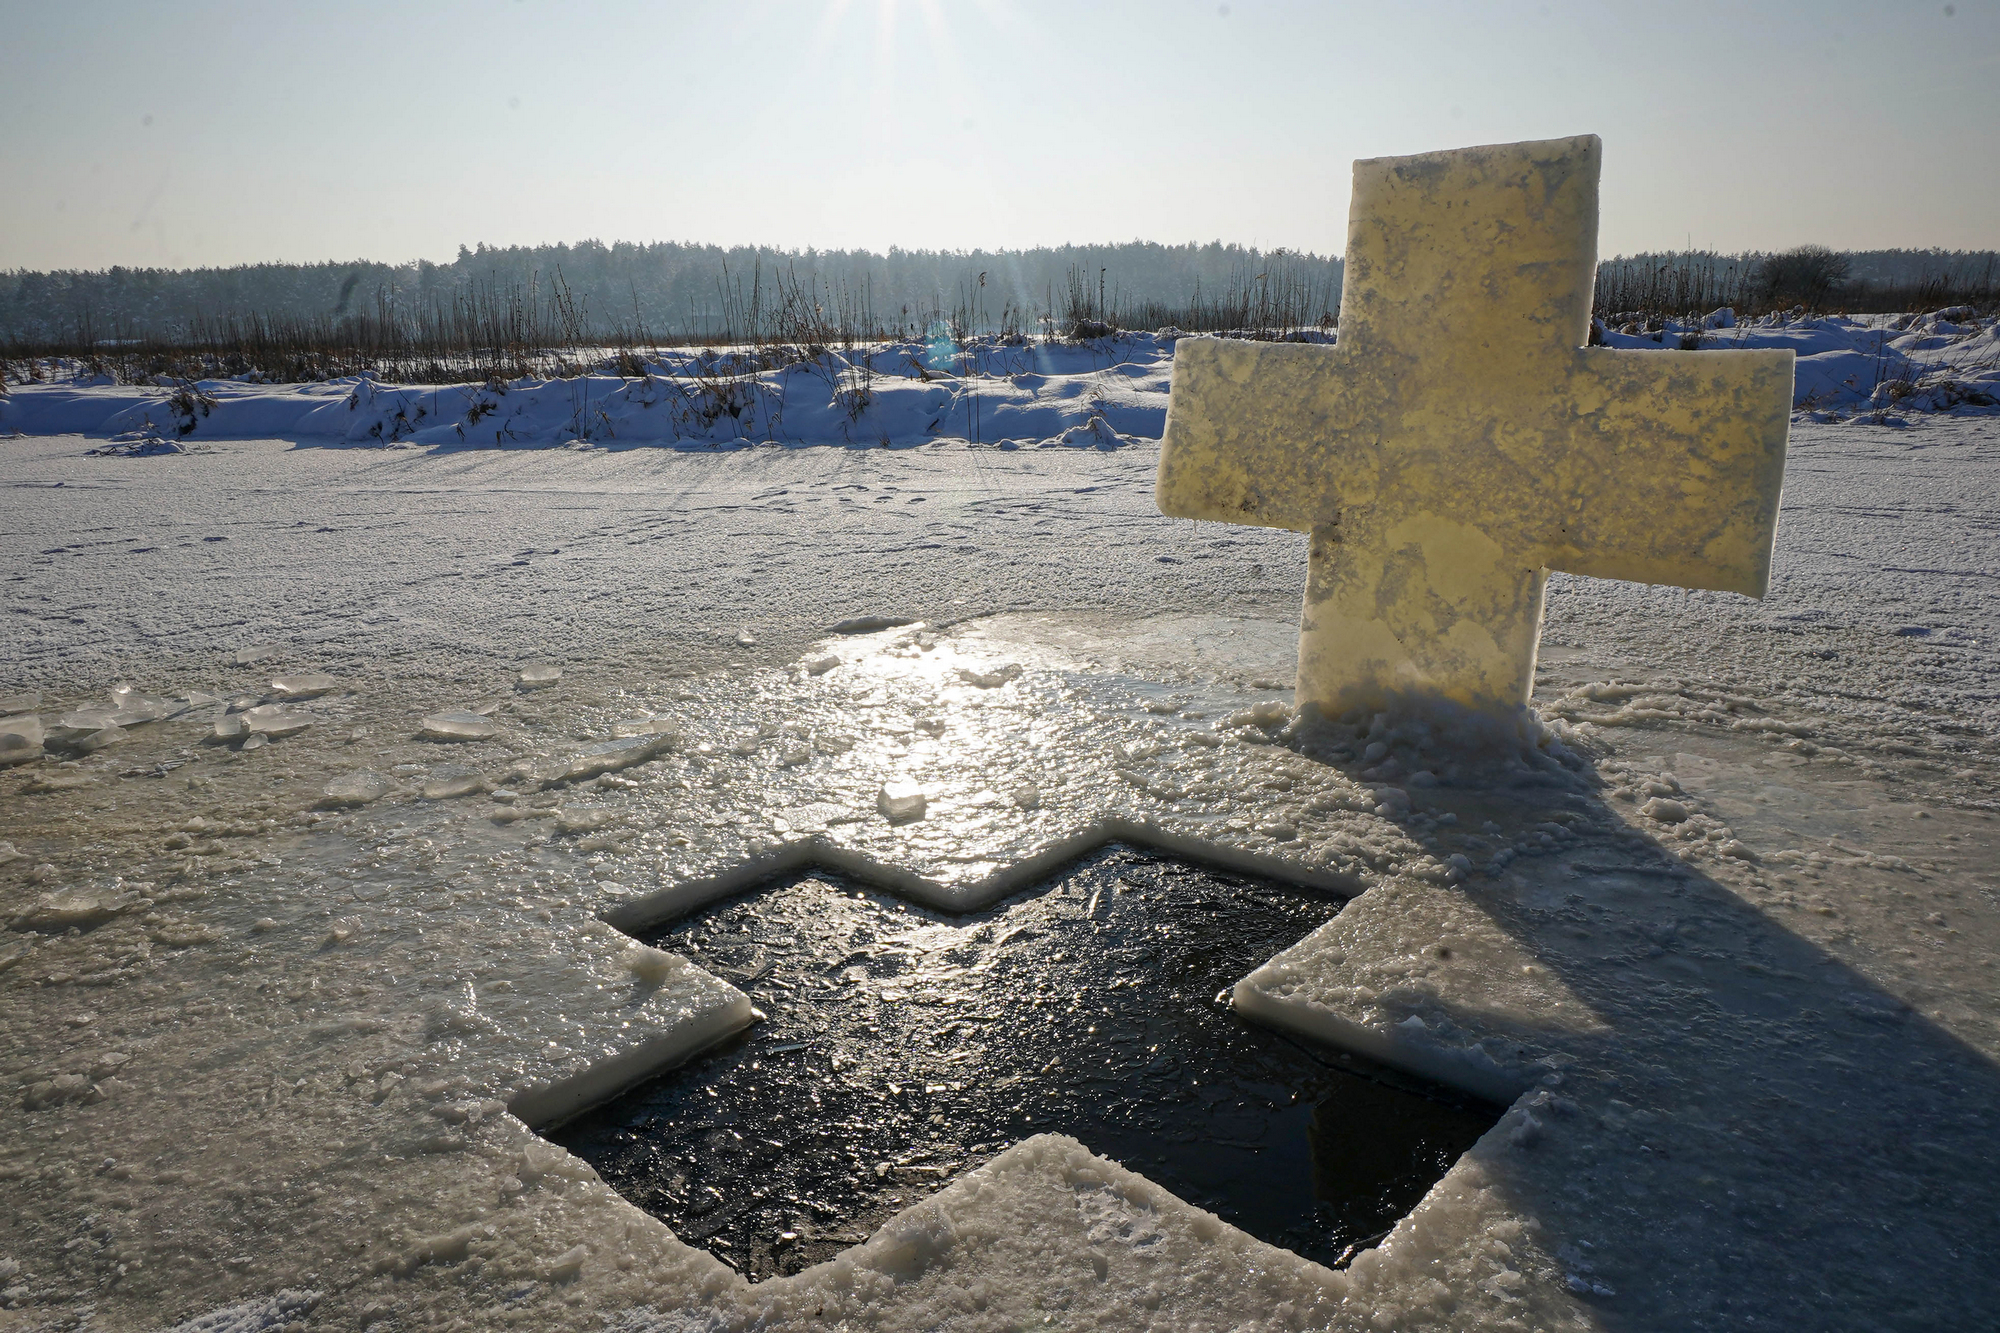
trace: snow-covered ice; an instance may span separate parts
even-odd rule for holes
[[[1553,579],[1533,733],[1460,772],[1421,719],[1384,717],[1336,734],[1299,729],[1287,707],[1305,543],[1293,534],[1176,523],[1152,511],[1154,445],[1002,452],[951,441],[898,450],[348,451],[253,439],[171,459],[89,458],[75,435],[0,441],[8,604],[0,692],[42,691],[31,717],[107,709],[120,683],[147,699],[219,701],[141,723],[94,755],[55,751],[1,773],[0,1046],[14,1093],[0,1140],[2,1298],[24,1324],[229,1327],[305,1317],[311,1327],[1014,1327],[1976,1327],[2000,1307],[1991,1206],[2000,1016],[1989,967],[2000,933],[1991,650],[2000,615],[1991,557],[2000,439],[1991,416],[1961,411],[1891,425],[1798,423],[1769,599]],[[1006,888],[1009,874],[1114,833],[1363,891],[1344,912],[1236,988],[1243,1008],[1517,1102],[1381,1247],[1336,1274],[1256,1243],[1069,1141],[1031,1139],[947,1187],[832,1264],[755,1287],[637,1210],[528,1128],[750,1019],[742,993],[674,955],[646,956],[617,928],[811,857],[960,901]],[[490,697],[502,735],[439,746],[416,721]],[[311,725],[203,745],[229,699]],[[902,781],[925,793],[925,818],[892,825],[875,802]],[[269,703],[274,679],[315,672],[340,686],[311,700]],[[368,805],[324,808],[330,783],[384,783]],[[518,692],[520,664],[560,660],[558,681]]]

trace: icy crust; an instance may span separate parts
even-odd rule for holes
[[[956,1329],[999,1330],[1041,1325],[1138,1329],[1294,1330],[1327,1327],[1341,1320],[1347,1277],[1256,1240],[1061,1135],[1041,1135],[1024,1141],[884,1225],[866,1243],[796,1276],[733,1289],[721,1302],[679,1311],[657,1305],[632,1321],[635,1328],[821,1328],[839,1324],[885,1330]]]
[[[1232,991],[1232,1003],[1244,1016],[1309,1035],[1502,1104],[1512,1102],[1547,1072],[1565,1034],[1603,1034],[1603,1020],[1480,904],[1483,885],[1448,891],[1420,881],[1400,880],[1377,886],[1334,919],[1242,980]]]
[[[1347,1291],[1339,1316],[1328,1326],[1343,1330],[1455,1330],[1470,1329],[1581,1331],[1603,1328],[1596,1314],[1572,1299],[1578,1295],[1608,1298],[1616,1291],[1566,1271],[1539,1218],[1520,1209],[1520,1164],[1513,1150],[1533,1114],[1516,1107],[1450,1170],[1380,1246],[1360,1253],[1346,1272]]]
[[[753,444],[909,446],[947,437],[1006,447],[1033,445],[1112,450],[1162,432],[1174,336],[1121,334],[1074,344],[979,338],[960,348],[946,344],[880,344],[849,349],[662,350],[625,373],[434,387],[386,385],[369,374],[312,384],[272,385],[235,380],[133,387],[87,384],[25,385],[0,402],[0,430],[113,436],[122,456],[186,452],[189,440],[271,438],[439,448],[588,443],[712,448]]]
[[[600,981],[604,969],[582,961],[538,979],[554,993],[528,998],[517,988],[479,1014],[472,1006],[442,1009],[433,1022],[459,1030],[477,1024],[480,1062],[496,1068],[491,1078],[503,1090],[512,1083],[509,1110],[532,1127],[546,1128],[684,1060],[749,1025],[755,1016],[748,996],[678,956],[617,940],[620,964],[631,980],[625,985]],[[551,1050],[534,1010],[550,1008],[553,998],[569,1037]],[[608,927],[590,933],[600,939],[613,935]]]

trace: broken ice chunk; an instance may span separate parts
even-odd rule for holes
[[[677,728],[672,720],[664,717],[649,717],[621,721],[613,724],[611,731],[612,737],[619,738],[667,734],[676,732]]]
[[[571,1282],[578,1278],[590,1253],[586,1246],[580,1244],[570,1248],[548,1262],[543,1274],[546,1280],[553,1283],[564,1283]]]
[[[450,799],[484,792],[488,786],[485,779],[480,773],[469,771],[455,772],[441,773],[424,784],[421,789],[423,797],[428,800]]]
[[[607,742],[592,746],[538,774],[540,781],[546,785],[580,781],[644,763],[678,744],[680,737],[678,731]]]
[[[420,724],[420,737],[437,741],[465,741],[490,739],[501,734],[502,727],[490,719],[469,711],[448,711],[423,717]]]
[[[740,646],[748,647],[757,645],[757,638],[747,627],[739,630],[735,637],[735,642]]]
[[[807,659],[802,663],[807,673],[814,676],[821,676],[841,665],[841,659],[835,655],[825,654]]]
[[[529,663],[521,669],[517,682],[518,688],[527,690],[551,687],[561,679],[564,670],[559,666],[546,663]]]
[[[89,930],[134,907],[152,902],[133,892],[98,891],[79,889],[66,889],[40,896],[35,903],[12,919],[10,929],[48,933],[61,933],[73,928]]]
[[[575,835],[596,832],[618,822],[619,816],[616,811],[602,808],[567,808],[556,811],[556,825],[558,832],[567,835]]]
[[[1010,792],[1011,799],[1018,808],[1024,811],[1031,811],[1040,808],[1042,798],[1039,789],[1033,783],[1021,783]]]
[[[1677,824],[1685,822],[1691,816],[1687,806],[1681,802],[1663,797],[1654,797],[1639,807],[1639,814],[1661,823]]]
[[[117,725],[109,725],[71,743],[73,748],[83,754],[90,754],[126,739],[129,733]]]
[[[168,699],[145,695],[129,684],[120,684],[111,690],[111,697],[120,725],[130,725],[134,722],[157,720],[174,716],[183,711],[188,706]]]
[[[335,807],[358,807],[376,801],[393,789],[391,781],[380,774],[364,770],[343,775],[332,780],[323,789],[323,805]]]
[[[1290,707],[1281,700],[1264,700],[1253,704],[1250,708],[1230,714],[1220,725],[1224,727],[1242,727],[1253,726],[1267,730],[1281,727],[1291,719]],[[1381,742],[1374,742],[1363,753],[1368,762],[1373,762],[1387,753],[1388,747]]]
[[[958,674],[963,681],[979,688],[990,689],[1005,685],[1021,676],[1022,668],[1017,664],[1010,663],[990,671],[981,671],[970,668],[961,668]]]
[[[271,682],[272,691],[281,700],[299,700],[319,697],[337,688],[338,682],[332,677],[323,673],[306,673],[275,678]]]
[[[0,696],[0,717],[4,717],[33,712],[41,706],[42,697],[40,691],[28,691],[6,696]]]
[[[676,954],[635,942],[621,956],[620,962],[639,981],[656,986],[668,980],[684,963]]]
[[[913,618],[878,615],[864,615],[841,620],[831,627],[831,633],[846,635],[857,635],[875,633],[886,629],[903,627],[919,623]]]
[[[9,766],[32,761],[42,756],[46,737],[41,718],[32,712],[0,720],[0,766]]]
[[[113,712],[113,721],[118,725],[126,727],[175,717],[187,710],[189,705],[168,699],[142,695],[129,689],[114,691],[114,700],[117,705]]]
[[[55,723],[46,729],[46,740],[53,745],[68,747],[105,728],[116,725],[112,710],[94,707],[74,711],[60,715]]]
[[[311,726],[314,720],[310,715],[277,705],[259,705],[244,712],[241,717],[251,735],[274,739],[297,734]]]
[[[276,648],[272,645],[265,644],[239,648],[230,655],[230,660],[234,665],[243,666],[251,665],[269,658],[275,654]]]
[[[249,735],[249,727],[242,714],[233,714],[217,718],[213,724],[211,737],[212,741],[225,743],[240,741]]]
[[[877,794],[877,809],[892,825],[923,819],[927,810],[927,796],[917,784],[906,782],[892,782],[884,785]]]

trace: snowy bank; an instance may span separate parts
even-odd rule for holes
[[[1725,307],[1699,320],[1665,320],[1659,328],[1642,331],[1637,320],[1613,319],[1597,324],[1597,336],[1607,347],[1635,350],[1729,350],[1767,348],[1792,349],[1797,355],[1794,401],[1797,410],[1817,413],[1820,420],[1844,419],[1868,411],[1872,424],[1890,424],[1883,415],[1889,412],[1990,411],[2000,405],[2000,321],[1976,316],[1968,306],[1921,314],[1807,317],[1800,314],[1776,314],[1741,322]]]
[[[488,447],[587,444],[715,449],[759,444],[906,447],[945,437],[1005,448],[1031,445],[1109,448],[1162,435],[1177,333],[1168,329],[1064,344],[982,338],[961,347],[950,341],[893,343],[853,349],[675,350],[575,378],[400,387],[366,375],[305,384],[268,384],[257,376],[132,386],[48,368],[49,382],[21,386],[0,403],[0,430],[36,435],[70,433],[119,440],[121,454],[171,453],[171,440],[280,439],[383,446]],[[1778,315],[1739,323],[1729,310],[1647,331],[1636,319],[1597,327],[1603,346],[1632,350],[1786,348],[1798,353],[1795,405],[1828,421],[1863,414],[1880,425],[1893,413],[2000,411],[2000,326],[1959,307],[1921,315],[1807,318]]]
[[[1002,447],[1037,444],[1113,449],[1135,438],[1157,439],[1163,430],[1174,337],[1148,334],[1049,344],[982,339],[963,350],[948,342],[883,344],[846,352],[814,348],[789,356],[743,351],[670,350],[618,373],[596,373],[573,378],[412,387],[381,383],[371,374],[316,383],[272,385],[246,377],[139,386],[80,380],[25,386],[0,403],[0,429],[26,433],[207,439],[280,439],[444,447],[582,443],[710,449],[759,444],[899,447],[950,437]]]

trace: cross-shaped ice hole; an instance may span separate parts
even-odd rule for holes
[[[732,1042],[550,1132],[626,1197],[755,1279],[798,1271],[860,1241],[889,1217],[1018,1140],[1043,1131],[1067,1134],[1256,1236],[1323,1263],[1339,1264],[1386,1232],[1496,1119],[1500,1110],[1244,1022],[1218,1002],[1218,992],[1337,913],[1340,899],[1112,845],[984,912],[948,916],[826,873],[783,880],[697,911],[648,937],[750,990],[769,1017]]]

